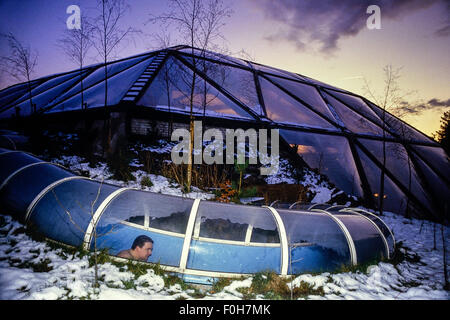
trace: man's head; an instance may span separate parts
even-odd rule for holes
[[[131,248],[136,259],[143,261],[147,261],[147,260],[152,253],[153,247],[153,241],[150,237],[143,235],[139,235],[134,241]]]

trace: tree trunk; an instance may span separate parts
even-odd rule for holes
[[[450,285],[448,279],[447,267],[446,252],[446,238],[444,235],[444,226],[445,225],[441,224],[441,235],[443,243],[443,257],[444,275],[444,283],[445,281],[444,288],[446,290],[450,290]]]

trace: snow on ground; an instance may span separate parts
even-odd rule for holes
[[[242,299],[244,295],[236,289],[251,287],[252,277],[233,281],[219,292],[213,293],[207,292],[200,298],[193,295],[194,289],[182,290],[179,284],[165,287],[163,276],[156,275],[152,269],[138,278],[125,267],[120,268],[108,262],[99,265],[100,286],[97,290],[92,287],[95,268],[89,267],[88,258],[64,253],[63,249],[51,249],[46,243],[33,240],[23,232],[23,226],[8,216],[0,216],[0,299],[6,300],[37,299],[86,299],[131,300],[154,299],[161,300],[172,299],[215,299],[219,300]],[[367,300],[390,299],[439,299],[448,300],[450,296],[448,291],[443,290],[443,252],[440,225],[436,225],[436,250],[433,250],[433,225],[429,222],[424,222],[414,219],[408,220],[386,212],[383,219],[393,229],[397,242],[402,242],[402,249],[407,248],[407,256],[417,255],[420,259],[406,260],[395,266],[391,263],[383,262],[368,267],[367,271],[348,272],[335,274],[323,273],[318,275],[304,274],[296,277],[289,285],[298,286],[302,281],[314,285],[315,289],[322,287],[325,295],[309,295],[306,299],[363,299]],[[36,265],[47,265],[46,270],[38,270]],[[445,228],[444,235],[448,237],[449,229]],[[258,295],[257,299],[263,299],[263,295]]]
[[[309,296],[310,299],[399,299],[412,299],[426,300],[431,299],[441,299],[448,300],[450,296],[449,292],[443,289],[444,282],[443,261],[443,248],[440,225],[436,225],[436,250],[432,250],[434,246],[433,224],[429,222],[423,222],[415,219],[409,220],[386,211],[382,218],[392,229],[397,243],[402,241],[402,247],[408,248],[406,252],[404,248],[400,249],[411,258],[415,255],[421,259],[413,262],[404,261],[396,266],[390,263],[380,262],[376,265],[369,266],[366,272],[332,274],[326,273],[315,276],[307,274],[298,276],[292,283],[297,286],[302,280],[316,287],[322,286],[325,293],[324,297],[316,296]],[[444,228],[444,238],[448,240],[449,228]]]
[[[214,198],[213,194],[202,191],[195,187],[191,187],[192,191],[189,193],[183,193],[179,185],[160,175],[149,174],[142,170],[133,171],[132,173],[136,180],[127,182],[111,179],[112,174],[108,169],[107,164],[103,162],[99,162],[95,168],[91,168],[88,162],[77,156],[61,156],[60,158],[51,160],[54,162],[64,166],[68,169],[74,171],[83,171],[88,172],[91,179],[118,186],[134,188],[147,191],[184,197],[196,199],[197,198],[204,200]],[[149,177],[153,185],[150,187],[141,185],[141,182],[144,177]],[[135,166],[139,166],[139,164],[135,158],[132,162]]]
[[[137,277],[125,267],[120,268],[108,262],[99,265],[100,288],[93,288],[94,268],[89,266],[88,258],[64,253],[63,249],[53,249],[46,243],[33,240],[24,233],[23,226],[8,216],[0,216],[0,299],[6,300],[100,299],[132,300],[159,299],[215,299],[220,300],[243,299],[243,295],[238,288],[248,288],[252,285],[253,277],[233,281],[219,292],[212,293],[205,290],[201,298],[191,289],[183,290],[178,283],[165,288],[163,276],[156,275],[153,270],[148,270],[146,274]],[[369,267],[364,271],[338,273],[306,274],[298,276],[288,285],[292,287],[298,286],[303,282],[313,285],[315,289],[322,287],[324,295],[309,295],[306,299],[366,299],[370,300],[389,299],[449,299],[449,292],[444,290],[443,251],[440,225],[436,225],[436,249],[434,250],[434,235],[432,223],[413,219],[409,220],[386,211],[383,219],[393,231],[397,242],[402,244],[400,250],[410,258],[396,265],[384,261]],[[121,186],[132,187],[149,191],[193,198],[210,199],[213,195],[194,188],[192,193],[183,194],[179,185],[162,176],[149,174],[141,170],[133,171],[136,181],[124,182],[110,179],[111,175],[105,163],[99,163],[96,168],[90,168],[87,162],[76,156],[63,156],[52,161],[64,165],[70,169],[87,171],[92,179]],[[315,194],[314,202],[320,203],[330,200],[334,189],[329,187],[327,183],[319,183],[319,176],[312,172],[305,175],[303,184],[308,186]],[[286,163],[281,162],[279,174],[266,179],[266,183],[295,183],[289,175]],[[152,187],[141,186],[141,181],[147,175],[153,183]],[[448,240],[449,228],[444,229],[444,237]],[[132,164],[138,168],[139,163],[133,159]],[[255,298],[264,299],[261,294]],[[152,148],[151,152],[159,152]]]

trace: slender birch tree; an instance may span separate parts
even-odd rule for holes
[[[106,146],[106,153],[111,153],[111,122],[110,113],[107,109],[108,101],[108,69],[107,64],[115,53],[122,42],[129,40],[133,40],[133,36],[140,32],[138,30],[132,27],[123,27],[122,23],[124,18],[130,9],[130,6],[123,0],[97,0],[97,15],[92,26],[93,34],[93,45],[104,64],[105,91],[104,96],[104,105],[106,117],[105,124],[107,133]]]
[[[155,23],[160,23],[162,27],[168,29],[172,26],[179,34],[180,39],[191,48],[190,52],[192,56],[191,62],[193,67],[189,88],[190,136],[190,146],[189,151],[186,190],[190,191],[192,180],[192,172],[194,141],[194,108],[195,94],[198,80],[197,69],[201,70],[204,59],[208,50],[217,48],[216,41],[223,38],[221,30],[225,23],[225,19],[231,16],[232,10],[221,0],[169,0],[169,12],[156,16],[151,14],[148,22]],[[202,103],[205,104],[205,98]]]
[[[31,87],[31,78],[37,65],[38,53],[31,49],[30,45],[27,45],[19,41],[13,33],[1,34],[1,35],[7,42],[9,51],[9,55],[2,57],[2,60],[4,71],[19,81],[27,82],[27,86],[30,105],[30,114],[34,114],[36,111],[32,100]]]

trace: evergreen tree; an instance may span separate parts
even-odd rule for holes
[[[450,121],[450,110],[445,112],[444,113],[441,118],[441,124],[440,128],[433,136],[433,138],[439,142],[442,146],[446,152],[446,153],[450,155],[450,129],[449,125]]]

